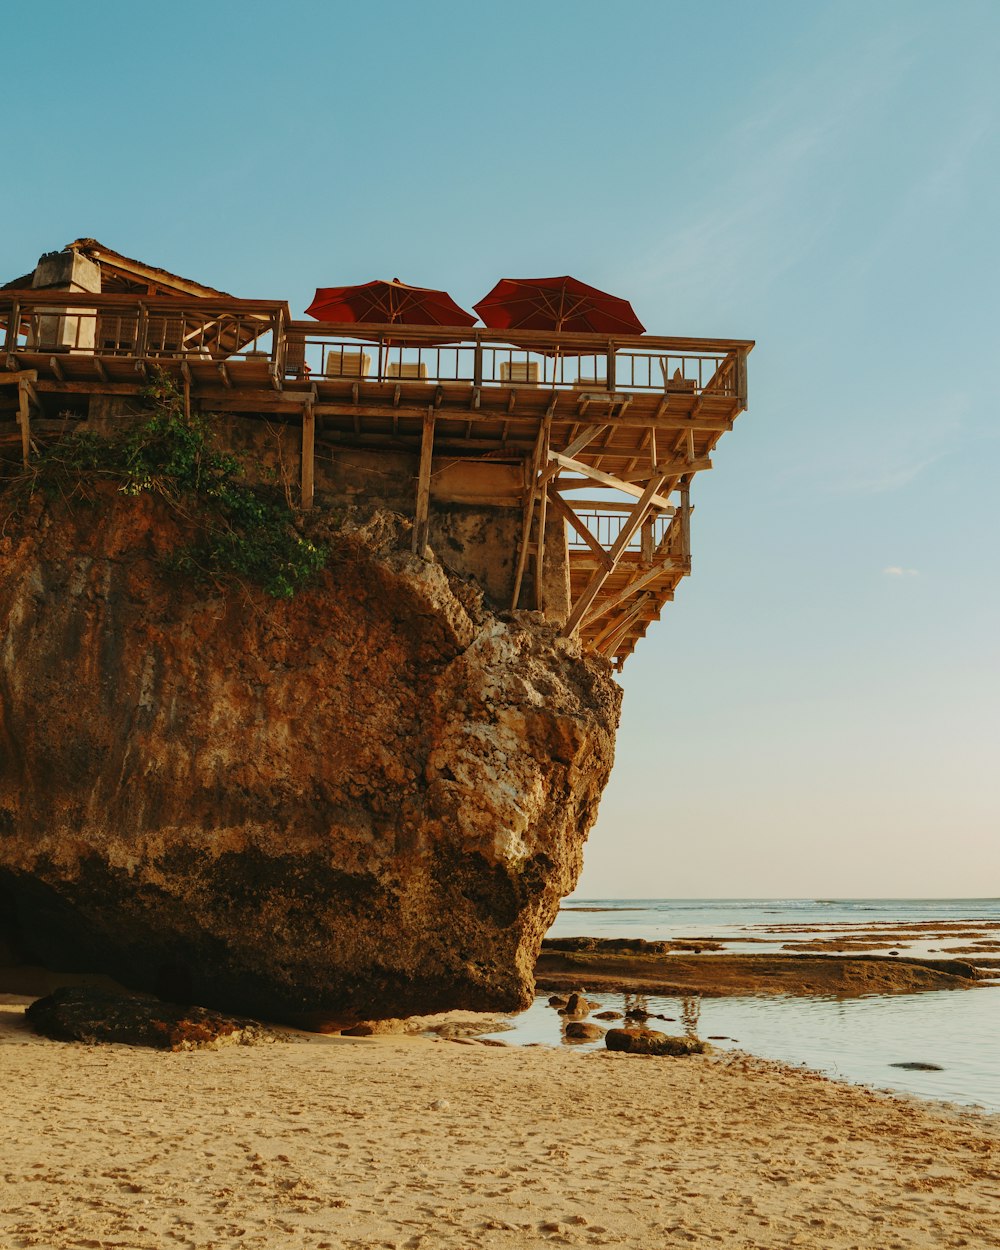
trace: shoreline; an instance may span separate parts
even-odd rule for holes
[[[181,1054],[50,1042],[26,1031],[22,1001],[0,1005],[0,1052],[8,1126],[0,1152],[6,1194],[0,1202],[0,1242],[10,1247],[103,1244],[146,1250],[171,1245],[210,1247],[394,1248],[398,1250],[518,1249],[544,1245],[682,1246],[703,1242],[754,1249],[793,1245],[916,1247],[995,1244],[1000,1238],[1000,1115],[875,1091],[739,1052],[672,1060],[540,1048],[492,1047],[391,1036],[359,1039],[297,1035],[289,1042]]]

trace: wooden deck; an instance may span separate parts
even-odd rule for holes
[[[414,550],[426,546],[432,457],[517,465],[521,471],[521,531],[513,606],[542,607],[546,520],[554,514],[567,522],[572,606],[563,631],[610,658],[619,669],[691,568],[691,480],[711,466],[712,449],[747,405],[747,357],[753,341],[584,335],[296,322],[283,302],[71,294],[60,291],[0,291],[0,438],[16,439],[27,457],[41,421],[70,410],[85,416],[88,397],[137,395],[154,366],[175,376],[188,401],[206,411],[292,422],[302,431],[302,504],[312,506],[315,444],[414,453],[419,466],[414,485]]]

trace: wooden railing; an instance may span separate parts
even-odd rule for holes
[[[65,354],[150,362],[211,360],[219,362],[266,361],[277,383],[355,380],[378,383],[464,384],[473,387],[526,387],[599,393],[692,393],[745,399],[745,361],[751,342],[636,336],[607,337],[587,334],[291,321],[286,304],[272,301],[93,295],[53,291],[0,291],[0,348],[9,368],[18,368],[18,358]]]
[[[208,359],[234,361],[251,358],[266,359],[278,370],[282,370],[288,312],[286,305],[269,301],[101,295],[35,290],[0,293],[0,343],[8,364],[19,355],[52,353],[154,361]]]
[[[289,375],[319,380],[349,378],[379,382],[463,383],[472,386],[531,386],[547,389],[614,392],[709,392],[736,397],[740,392],[740,355],[752,345],[741,341],[664,338],[645,335],[610,338],[599,335],[528,331],[297,322],[289,324],[286,365]]]

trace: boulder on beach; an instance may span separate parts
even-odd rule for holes
[[[54,1040],[88,1043],[116,1043],[177,1052],[233,1044],[250,1045],[280,1040],[280,1034],[255,1021],[229,1016],[194,1006],[184,1006],[163,1002],[151,996],[117,993],[93,987],[63,987],[29,1005],[25,1012],[26,1019],[36,1033]]]
[[[690,1055],[711,1053],[712,1049],[708,1043],[695,1038],[671,1036],[658,1031],[641,1028],[609,1029],[605,1036],[607,1050],[631,1054],[669,1056],[677,1057]]]
[[[0,934],[20,961],[66,971],[103,972],[133,990],[162,992],[224,1010],[311,1026],[448,1010],[516,1010],[530,1005],[538,946],[581,871],[583,846],[612,764],[621,692],[605,659],[587,656],[539,613],[499,611],[478,587],[434,556],[412,555],[408,519],[387,511],[336,513],[320,508],[295,520],[306,539],[328,551],[326,567],[289,599],[179,573],[169,561],[199,536],[193,521],[156,494],[130,496],[95,481],[86,506],[39,495],[0,532],[0,688]]]

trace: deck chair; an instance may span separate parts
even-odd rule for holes
[[[539,364],[535,361],[525,362],[500,362],[500,379],[502,383],[521,384],[537,384],[539,380]]]
[[[409,379],[414,380],[427,378],[427,366],[425,362],[389,362],[387,368],[387,377],[393,379]]]
[[[324,370],[324,377],[343,377],[362,378],[368,376],[371,364],[371,356],[360,351],[354,352],[328,348],[325,355]]]

